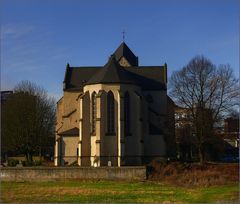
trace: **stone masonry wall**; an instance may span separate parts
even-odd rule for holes
[[[1,181],[49,181],[54,180],[77,179],[100,179],[113,180],[117,179],[122,180],[142,180],[146,179],[146,167],[95,167],[97,168],[91,167],[2,167],[1,170],[0,177]]]

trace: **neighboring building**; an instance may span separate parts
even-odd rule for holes
[[[194,127],[193,120],[193,115],[194,113],[195,122],[200,125],[199,126],[199,127],[203,126],[203,131],[204,137],[208,137],[213,134],[212,130],[214,129],[213,126],[212,111],[209,109],[203,108],[205,109],[203,109],[196,107],[193,110],[193,114],[191,109],[177,106],[175,106],[175,122],[176,140],[178,144],[182,138],[183,140],[183,135],[187,138],[189,138],[187,140],[193,136],[193,138],[196,134],[196,130]],[[181,133],[185,132],[184,133],[184,134]]]
[[[231,155],[235,154],[236,150],[234,149],[239,148],[239,118],[228,118],[224,120],[224,127],[222,123],[222,125],[214,126],[213,124],[211,111],[207,109],[203,111],[204,116],[204,127],[203,131],[204,137],[203,139],[205,151],[205,157],[209,160],[215,160],[220,159],[224,155]],[[192,113],[190,109],[177,106],[175,108],[175,132],[177,148],[177,153],[178,157],[184,160],[190,160],[197,157],[197,152],[196,143],[197,145],[196,131],[193,125]],[[197,118],[201,120],[198,108],[194,109],[194,114],[199,115]]]
[[[174,102],[167,95],[167,63],[163,66],[139,66],[137,58],[124,42],[117,49],[104,66],[100,67],[72,67],[68,64],[66,68],[65,76],[63,84],[63,96],[57,103],[56,145],[55,146],[55,165],[77,164],[81,166],[104,166],[111,165],[115,166],[130,165],[141,165],[157,157],[174,156],[175,152]]]
[[[7,100],[10,95],[13,94],[13,91],[1,91],[0,95],[1,93],[1,105],[3,105]]]
[[[204,128],[203,129],[203,139],[206,147],[209,141],[208,141],[213,135],[212,129],[213,131],[212,115],[212,111],[208,109],[203,109],[201,112],[201,109],[197,107],[193,108],[194,114],[193,112],[192,114],[192,109],[175,106],[175,131],[178,154],[178,158],[185,160],[191,160],[198,157],[198,153],[197,146],[198,142],[196,132],[197,132],[195,127],[194,126],[193,122],[193,113],[195,117],[196,123],[201,122]],[[208,151],[206,148],[205,153]],[[203,124],[202,121],[201,116],[203,119]],[[201,126],[200,123],[199,126]]]
[[[175,106],[175,123],[176,131],[178,127],[179,128],[187,126],[191,127],[192,125],[192,118],[190,109],[177,106]],[[176,137],[177,139],[177,136]]]
[[[196,154],[195,145],[196,141],[195,134],[193,127],[192,115],[190,109],[177,106],[175,106],[175,132],[177,148],[177,152],[178,158],[185,160],[191,160]]]
[[[229,117],[224,120],[224,132],[223,137],[224,141],[225,141],[231,145],[232,147],[239,148],[239,118],[237,118]]]

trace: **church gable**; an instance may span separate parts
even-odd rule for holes
[[[116,59],[119,63],[121,66],[125,67],[134,66],[138,66],[138,56],[137,58],[134,54],[129,48],[124,41],[115,51],[114,54],[116,58]]]
[[[121,66],[126,67],[130,67],[131,65],[124,56],[120,58],[119,63]]]

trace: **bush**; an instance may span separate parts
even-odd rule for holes
[[[8,166],[13,167],[15,167],[18,163],[19,165],[19,161],[14,159],[9,159],[8,162]]]
[[[22,165],[24,166],[28,166],[29,162],[25,161],[21,161]]]
[[[239,170],[238,164],[214,164],[209,163],[204,165],[200,165],[196,163],[186,163],[174,162],[166,164],[159,162],[154,161],[147,167],[148,173],[148,178],[151,180],[156,180],[175,185],[180,186],[205,186],[220,185],[224,185],[238,182],[239,178],[238,174]]]
[[[33,161],[34,165],[35,166],[41,166],[42,164],[43,163],[39,160],[37,161],[38,160]]]
[[[39,159],[39,161],[35,160],[33,161],[22,161],[22,165],[25,166],[38,166],[42,165],[42,163]]]

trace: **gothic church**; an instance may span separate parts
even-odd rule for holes
[[[174,104],[167,94],[167,64],[160,66],[139,66],[138,59],[125,43],[123,42],[109,58],[107,63],[103,66],[99,67],[72,67],[67,63],[63,86],[63,96],[57,103],[57,118],[54,162],[56,166],[67,165],[92,166],[110,166],[142,165],[148,163],[154,158],[174,156],[175,152]]]

